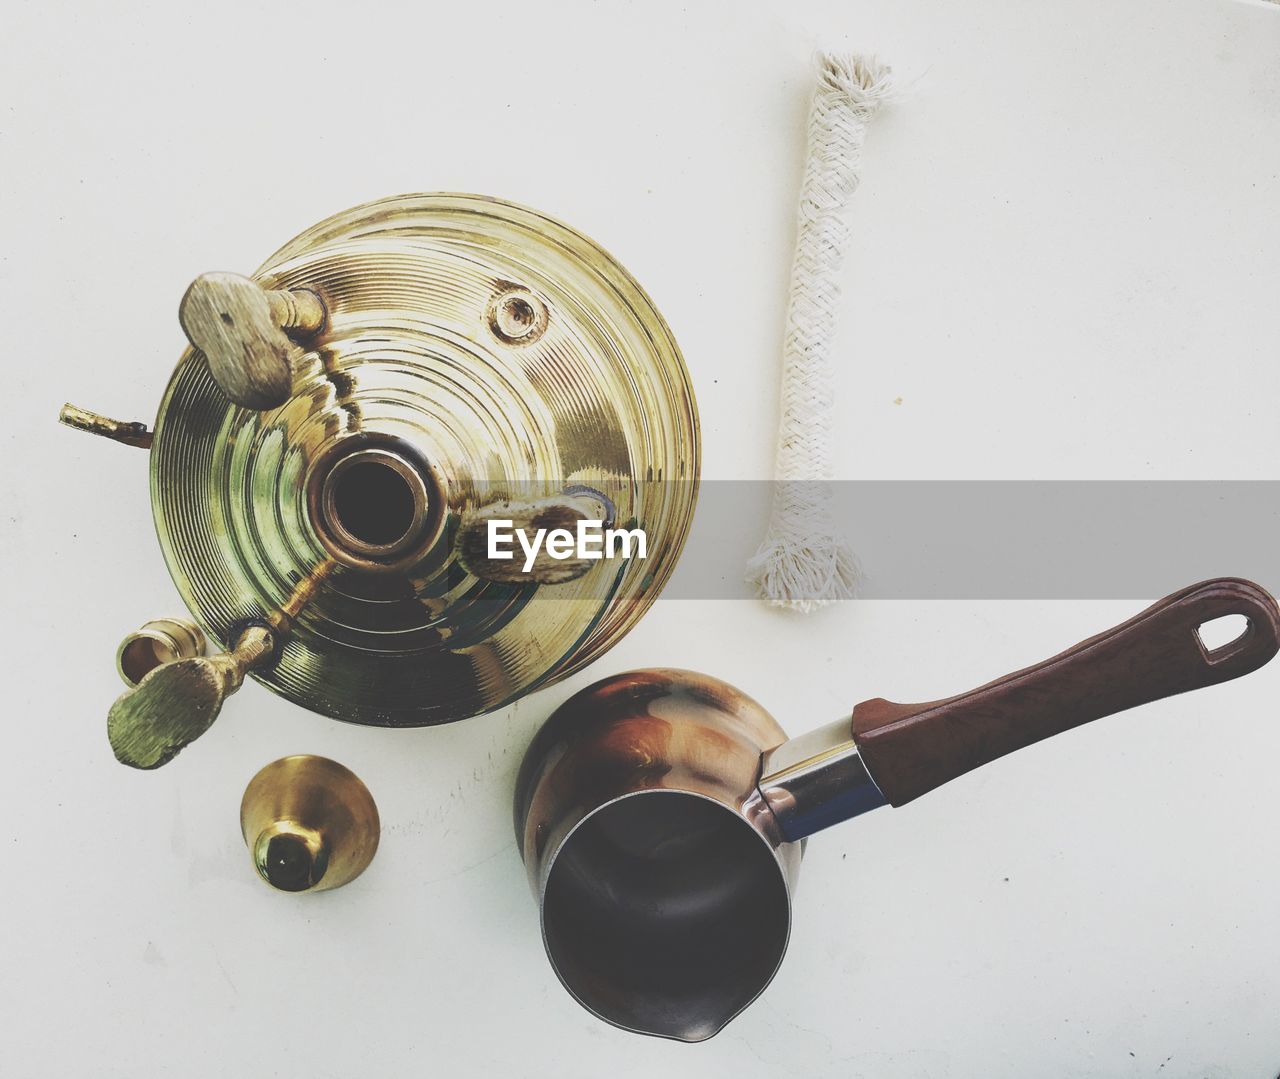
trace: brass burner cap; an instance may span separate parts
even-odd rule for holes
[[[278,890],[292,892],[330,890],[352,881],[366,869],[376,853],[380,835],[378,810],[367,788],[355,774],[335,761],[313,755],[294,755],[268,764],[253,777],[246,790],[241,805],[241,830],[260,878]]]
[[[415,726],[449,722],[491,710],[583,667],[616,643],[645,612],[670,576],[691,524],[699,470],[698,419],[689,377],[672,334],[647,295],[609,254],[569,227],[528,209],[474,195],[409,195],[358,206],[311,228],[271,256],[250,280],[231,274],[204,274],[184,302],[183,329],[218,355],[217,370],[194,345],[182,355],[160,406],[151,452],[152,503],[161,547],[176,585],[197,621],[224,645],[246,624],[271,626],[280,644],[272,662],[252,665],[250,675],[297,704],[336,718],[374,725]],[[566,512],[604,504],[620,524],[646,532],[647,554],[522,579],[459,556],[460,534],[494,506],[537,506],[568,497]],[[243,339],[248,367],[239,372],[236,348]]]

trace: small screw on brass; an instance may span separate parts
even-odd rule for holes
[[[259,770],[247,787],[241,805],[241,829],[259,876],[277,890],[291,892],[318,891],[339,887],[359,876],[370,863],[378,847],[381,828],[377,808],[367,788],[353,772],[334,761],[313,755],[297,755],[280,759]]]
[[[541,337],[547,327],[549,316],[546,304],[528,289],[514,287],[501,292],[490,302],[487,312],[487,322],[492,333],[505,343],[525,345],[533,343]]]

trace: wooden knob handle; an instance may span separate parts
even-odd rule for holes
[[[213,378],[232,401],[248,409],[263,410],[278,407],[291,397],[295,365],[301,352],[296,340],[316,334],[326,323],[326,311],[318,295],[306,290],[267,290],[245,276],[227,273],[208,273],[194,280],[180,303],[179,320],[191,344],[205,355]]]

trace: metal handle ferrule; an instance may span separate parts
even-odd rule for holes
[[[785,841],[793,842],[888,803],[869,773],[852,738],[849,721],[842,720],[790,740],[762,755],[759,795],[773,817],[780,835]]]

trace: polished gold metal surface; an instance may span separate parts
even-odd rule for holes
[[[326,312],[322,331],[298,344],[291,362],[291,395],[280,407],[257,410],[232,404],[197,348],[183,354],[161,404],[152,454],[152,500],[162,550],[178,588],[197,620],[220,642],[250,622],[273,626],[281,638],[272,662],[252,671],[255,677],[290,700],[339,719],[394,727],[443,723],[488,711],[577,670],[609,648],[640,618],[668,579],[690,526],[698,479],[699,439],[692,389],[677,345],[649,298],[611,256],[571,229],[532,211],[476,195],[413,195],[375,202],[332,217],[284,246],[253,277],[262,294],[315,295]],[[648,558],[602,561],[559,583],[493,580],[458,554],[458,534],[491,503],[552,500],[583,490],[600,495],[620,524],[647,531]]]
[[[62,405],[59,416],[59,422],[69,427],[140,448],[150,448],[153,441],[153,434],[144,423],[133,421],[119,421],[81,408],[70,403]]]
[[[119,762],[140,769],[153,769],[168,763],[178,752],[208,730],[220,712],[223,701],[240,687],[247,671],[274,658],[275,634],[264,626],[250,625],[238,633],[234,649],[211,657],[199,655],[156,665],[132,688],[119,697],[108,714],[108,738]]]
[[[381,827],[376,804],[363,782],[351,771],[335,761],[312,755],[294,755],[277,760],[261,769],[248,784],[241,805],[241,830],[259,876],[275,889],[292,892],[329,890],[350,882],[367,868],[377,851]]]
[[[117,671],[128,687],[135,687],[152,670],[164,664],[204,655],[207,648],[207,642],[204,634],[197,625],[186,619],[171,618],[152,620],[124,638],[117,652]]]

